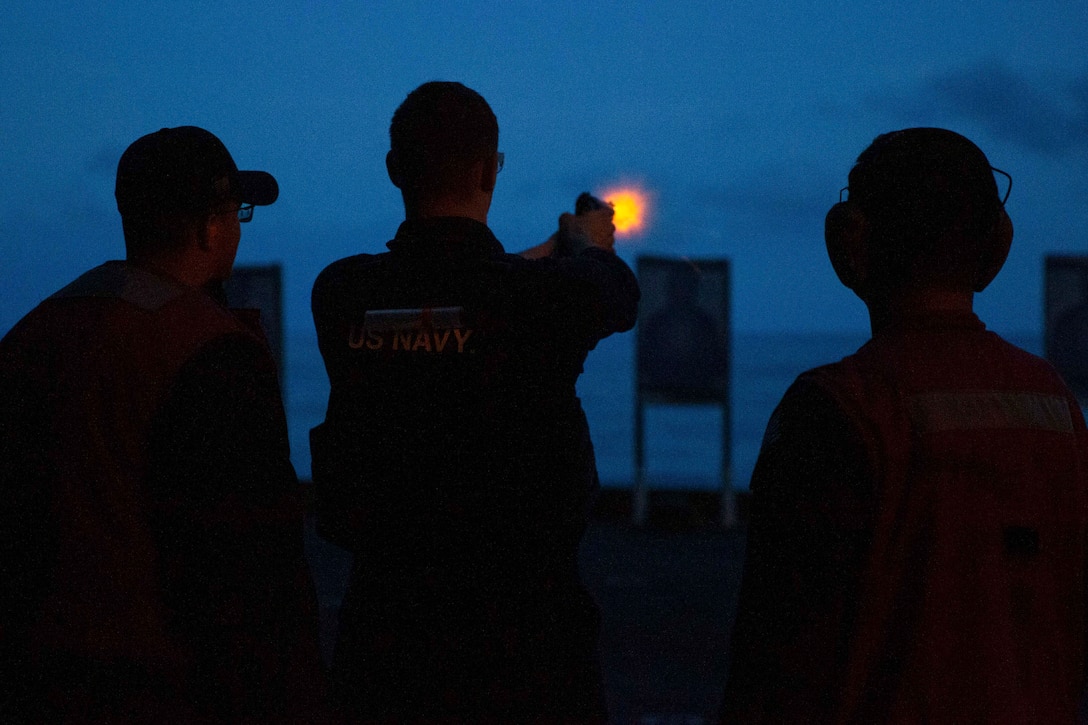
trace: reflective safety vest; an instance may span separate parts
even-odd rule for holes
[[[1050,364],[1002,340],[971,316],[885,331],[844,361],[805,374],[839,403],[863,438],[875,495],[872,543],[859,583],[857,609],[837,710],[839,722],[970,722],[1057,723],[1074,721],[1085,668],[1086,532],[1088,528],[1088,435],[1077,403]]]
[[[150,500],[147,489],[149,440],[154,420],[182,366],[205,344],[226,334],[257,338],[239,319],[201,290],[186,288],[122,262],[108,262],[86,273],[34,309],[0,342],[0,370],[13,391],[4,409],[20,417],[6,422],[4,433],[25,440],[18,460],[6,462],[13,479],[7,491],[20,500],[39,499],[32,507],[48,519],[37,523],[27,521],[28,512],[11,509],[12,525],[29,529],[4,555],[11,590],[4,593],[5,606],[21,599],[34,610],[19,613],[29,619],[30,647],[43,653],[58,653],[101,661],[168,662],[180,656],[170,638],[161,596],[160,562],[150,525]],[[40,567],[25,563],[47,550]]]

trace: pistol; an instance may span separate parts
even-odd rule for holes
[[[587,212],[610,207],[608,203],[594,196],[588,192],[582,192],[577,198],[575,204],[575,215],[582,215]]]
[[[591,211],[612,207],[611,205],[587,192],[582,192],[577,198],[575,204],[575,215],[579,216]],[[558,256],[569,256],[572,252],[560,238],[556,242],[556,249],[555,254]]]

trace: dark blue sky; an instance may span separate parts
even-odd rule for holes
[[[1088,3],[1051,1],[874,3],[742,2],[331,2],[17,2],[6,5],[0,29],[0,172],[5,180],[0,196],[0,333],[37,302],[89,266],[124,253],[112,191],[115,162],[129,141],[163,126],[200,124],[222,137],[241,167],[267,169],[281,181],[281,199],[245,227],[239,261],[285,263],[289,329],[307,327],[310,283],[325,263],[350,253],[379,250],[394,231],[402,209],[383,167],[389,116],[410,89],[429,79],[459,80],[481,91],[497,112],[506,159],[490,222],[510,250],[543,240],[580,191],[635,181],[654,196],[648,232],[621,247],[625,257],[646,253],[732,258],[735,266],[734,321],[740,330],[865,330],[862,305],[837,284],[823,253],[822,217],[844,183],[853,158],[880,132],[912,125],[946,125],[971,137],[1016,180],[1008,206],[1017,230],[1007,270],[979,300],[980,313],[1000,332],[1040,330],[1043,254],[1088,250]]]

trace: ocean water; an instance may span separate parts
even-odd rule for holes
[[[869,337],[865,333],[742,333],[732,336],[732,409],[730,419],[732,443],[725,466],[733,487],[747,489],[767,421],[782,395],[798,374],[814,366],[838,360],[858,349]],[[590,355],[577,388],[590,423],[602,485],[616,487],[630,487],[634,478],[634,336],[633,332],[606,338]],[[653,488],[715,489],[721,485],[723,465],[722,440],[723,414],[717,406],[653,406],[646,408],[645,447],[647,477]],[[300,477],[307,480],[311,473],[308,431],[324,419],[329,387],[313,331],[287,331],[285,397],[293,461]],[[1006,335],[1009,340],[1038,355],[1042,344],[1037,334]]]

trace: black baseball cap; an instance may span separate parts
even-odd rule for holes
[[[213,133],[194,126],[182,126],[174,128],[165,128],[137,139],[123,153],[118,165],[115,192],[118,209],[122,215],[161,212],[200,214],[223,202],[236,201],[243,204],[270,205],[278,198],[278,184],[272,175],[263,171],[240,171],[223,143]]]

